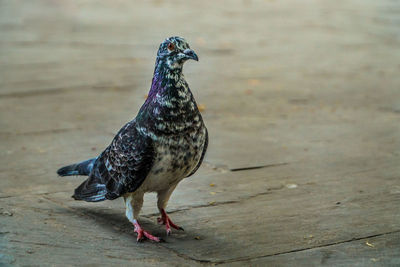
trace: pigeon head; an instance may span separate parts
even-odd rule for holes
[[[191,59],[198,61],[198,57],[194,51],[190,47],[186,40],[180,37],[171,37],[162,42],[158,51],[157,56],[156,65],[164,66],[172,70],[177,69],[182,69],[183,64],[188,60]]]

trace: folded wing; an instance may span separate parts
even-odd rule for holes
[[[144,181],[153,165],[155,156],[155,152],[151,138],[138,131],[134,120],[125,125],[114,138],[112,142],[100,155],[96,160],[88,179],[75,189],[73,197],[77,200],[83,200],[91,202],[101,201],[107,199],[115,199],[128,192],[134,192]]]

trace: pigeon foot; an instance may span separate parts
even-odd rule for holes
[[[146,239],[153,240],[151,241],[158,242],[163,242],[164,240],[158,237],[152,235],[147,231],[143,230],[143,229],[135,219],[135,222],[133,223],[135,228],[134,231],[136,234],[137,232],[137,242],[140,242]]]
[[[170,235],[172,231],[171,232],[171,227],[178,230],[184,231],[185,230],[181,227],[173,223],[167,214],[164,209],[162,209],[160,210],[161,214],[161,218],[157,218],[158,223],[161,224],[165,225],[166,229],[167,235]]]

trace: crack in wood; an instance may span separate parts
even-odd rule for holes
[[[82,130],[81,129],[80,127],[77,127],[73,128],[63,128],[43,130],[36,131],[18,132],[0,132],[0,135],[11,136],[29,136],[33,135],[52,134],[61,133],[78,130]]]
[[[225,201],[215,202],[211,204],[207,203],[208,204],[202,204],[189,206],[185,206],[178,209],[167,210],[169,214],[199,208],[211,207],[230,204],[234,204],[260,196],[268,194],[272,192],[273,191],[279,190],[284,188],[284,185],[280,185],[280,186],[268,188],[266,191],[264,191],[251,195],[242,197],[238,197],[240,198],[236,200],[231,200]],[[66,193],[70,191],[54,191],[56,192],[51,192],[32,194],[27,194],[25,195],[32,196],[40,196],[40,195],[44,198],[54,203],[56,203],[66,208],[71,209],[60,202],[55,200],[48,195],[52,194],[61,193]],[[151,213],[147,214],[141,214],[142,217],[149,218],[160,215],[158,214],[160,213]],[[20,196],[15,196],[1,196],[0,199],[2,198],[6,198],[21,197]]]
[[[67,88],[55,88],[53,89],[44,89],[27,91],[19,92],[13,92],[0,94],[0,97],[5,98],[19,98],[36,96],[40,96],[52,94],[58,94],[67,91]]]
[[[78,247],[65,246],[61,246],[56,244],[52,244],[37,242],[24,241],[20,240],[10,239],[9,242],[19,243],[35,245],[42,246],[51,247],[64,248],[77,249]]]
[[[72,191],[70,190],[62,190],[64,191],[60,191],[46,192],[25,194],[24,196],[43,196],[43,197],[47,195],[61,193],[68,193]],[[3,195],[5,196],[0,196],[0,199],[13,198],[17,198],[22,196],[20,195]]]
[[[239,171],[242,171],[258,169],[265,168],[281,166],[290,164],[291,163],[284,162],[282,163],[270,164],[266,165],[254,166],[249,167],[235,168],[229,170],[233,172]]]
[[[127,90],[134,87],[134,85],[132,84],[121,85],[117,86],[113,85],[108,86],[104,86],[98,87],[100,86],[93,85],[87,84],[89,85],[82,85],[76,86],[64,87],[45,89],[40,89],[18,92],[14,92],[4,93],[0,94],[0,97],[5,98],[17,98],[32,97],[48,95],[57,94],[74,91],[81,90],[97,90],[107,88],[116,88],[123,89]]]
[[[205,160],[203,164],[205,166],[213,170],[221,171],[225,172],[232,171],[230,172],[244,171],[258,169],[273,167],[276,167],[290,164],[289,162],[285,162],[279,163],[269,164],[256,166],[252,166],[236,168],[229,168],[229,167],[225,165],[221,165],[215,164]]]
[[[0,196],[0,199],[3,199],[15,197],[20,197],[18,196],[6,195],[4,196]]]
[[[280,185],[282,186],[272,188],[268,188],[267,191],[260,192],[256,194],[248,196],[240,197],[236,200],[231,200],[225,201],[215,202],[212,204],[202,204],[190,206],[183,207],[178,209],[168,210],[168,214],[170,214],[188,210],[199,208],[212,207],[216,206],[232,204],[236,204],[259,196],[266,195],[271,193],[271,191],[279,190],[284,188],[284,185]],[[147,218],[150,218],[159,215],[158,213],[151,213],[149,214],[148,214],[140,215]]]

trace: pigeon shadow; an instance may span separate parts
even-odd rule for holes
[[[136,240],[136,234],[133,225],[129,222],[124,213],[121,214],[120,210],[115,211],[110,209],[99,208],[77,207],[73,207],[75,208],[66,210],[66,212],[71,214],[78,215],[82,218],[86,218],[93,221],[97,225],[104,228],[106,230],[117,234],[121,234],[121,233],[129,235]],[[143,228],[147,230],[153,234],[162,238],[165,240],[166,236],[165,226],[157,224],[157,216],[152,216],[148,217],[140,216],[140,223]],[[191,238],[192,235],[186,232],[178,231],[174,231],[173,234],[174,235],[173,239],[182,239]],[[169,236],[168,239],[172,239]],[[194,233],[192,238],[195,236]]]
[[[232,242],[228,242],[225,240],[212,235],[202,236],[201,231],[197,233],[194,229],[182,231],[175,230],[170,237],[166,235],[165,226],[157,224],[156,219],[157,216],[140,216],[140,222],[142,226],[156,236],[162,238],[165,242],[158,244],[160,246],[165,247],[174,252],[195,259],[208,262],[211,255],[215,260],[220,258],[216,255],[227,247],[232,246]],[[86,218],[91,225],[95,224],[116,237],[123,235],[136,244],[136,234],[133,226],[127,219],[121,210],[115,210],[98,207],[91,208],[87,207],[73,207],[75,208],[66,210],[66,213],[70,213],[71,215],[78,216],[82,219]],[[144,243],[149,245],[153,242],[146,242]],[[203,249],[198,249],[200,247]]]

